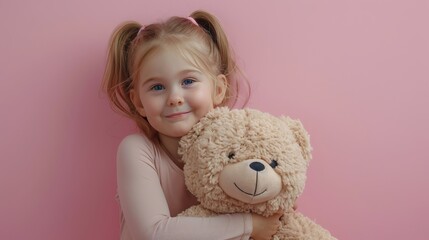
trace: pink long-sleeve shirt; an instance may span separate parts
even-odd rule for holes
[[[133,134],[126,137],[119,145],[117,155],[117,175],[118,193],[121,210],[121,240],[166,239],[184,239],[188,240],[195,239],[249,239],[252,229],[252,219],[250,214],[230,214],[211,217],[190,217],[176,216],[181,212],[191,206],[197,204],[195,197],[186,189],[183,172],[168,156],[165,152],[142,134]]]

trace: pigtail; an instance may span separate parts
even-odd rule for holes
[[[227,76],[235,71],[236,67],[234,59],[232,56],[231,50],[229,46],[228,40],[225,33],[216,17],[206,12],[202,11],[195,11],[190,15],[195,19],[199,26],[203,28],[210,36],[218,50],[220,54],[221,61],[220,72]]]
[[[230,84],[227,88],[226,96],[223,103],[224,104],[228,102],[232,103],[231,106],[234,106],[238,99],[238,96],[240,91],[239,86],[238,79],[235,78],[238,73],[243,79],[248,91],[247,96],[244,101],[243,106],[247,104],[250,94],[251,89],[249,83],[240,70],[237,66],[231,49],[226,35],[217,18],[213,15],[204,11],[199,10],[192,13],[190,16],[195,19],[199,26],[205,30],[207,34],[209,34],[213,42],[219,53],[221,62],[220,67],[220,73],[225,75],[228,79]]]
[[[115,29],[111,37],[109,45],[108,58],[104,75],[103,90],[107,93],[114,108],[120,112],[128,116],[131,113],[135,111],[134,105],[133,105],[128,92],[130,91],[132,82],[129,69],[129,59],[133,40],[136,36],[141,26],[139,23],[133,22],[126,22]]]

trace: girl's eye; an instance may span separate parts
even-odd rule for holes
[[[161,84],[157,84],[153,86],[149,89],[156,91],[159,91],[164,89],[164,85],[163,87]]]
[[[184,79],[182,83],[184,85],[190,85],[194,83],[195,81],[195,80],[188,78],[186,79]]]

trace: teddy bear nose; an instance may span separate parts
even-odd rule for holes
[[[266,168],[265,167],[262,163],[258,162],[253,162],[250,164],[250,168],[254,170],[260,172],[258,171],[262,171]]]

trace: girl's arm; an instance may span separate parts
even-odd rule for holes
[[[163,192],[158,175],[152,160],[153,155],[148,145],[140,135],[140,137],[132,136],[125,138],[119,146],[117,160],[117,170],[118,192],[121,206],[127,227],[134,239],[242,239],[248,239],[252,231],[252,218],[251,214],[235,214],[221,215],[213,217],[171,217],[167,202]]]

